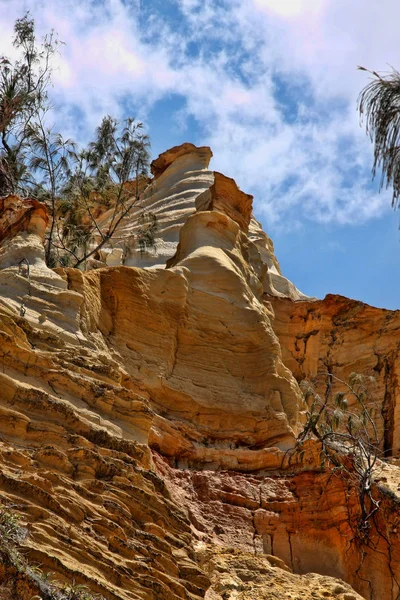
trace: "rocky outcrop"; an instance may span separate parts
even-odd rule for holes
[[[260,456],[255,450],[264,451],[269,456],[271,446],[286,449],[291,446],[302,422],[303,400],[299,389],[291,374],[282,364],[279,345],[271,327],[270,314],[261,301],[263,290],[260,280],[246,260],[249,242],[237,223],[219,211],[199,211],[190,218],[182,228],[176,256],[165,270],[154,272],[123,267],[94,271],[84,274],[85,285],[95,289],[95,294],[102,302],[94,327],[100,329],[132,377],[150,393],[152,406],[157,414],[151,437],[151,445],[184,464],[222,464],[227,467],[259,468]],[[215,452],[215,442],[220,450]]]
[[[253,197],[240,191],[234,180],[225,176],[218,172],[214,172],[214,181],[211,187],[196,198],[196,207],[198,211],[210,211],[215,210],[224,213],[237,223],[242,231],[247,234],[251,217]]]
[[[29,199],[23,200],[16,196],[8,196],[0,199],[0,270],[6,269],[15,271],[27,270],[30,266],[30,277],[39,281],[45,281],[49,278],[57,279],[51,270],[46,267],[44,259],[44,249],[43,245],[45,233],[48,222],[48,218],[46,206],[38,201]]]
[[[259,557],[277,557],[289,572],[299,574],[316,573],[346,581],[366,599],[395,598],[399,591],[397,580],[400,569],[400,547],[397,540],[398,509],[396,497],[398,493],[399,473],[397,466],[385,465],[377,470],[374,494],[381,504],[380,512],[372,525],[368,545],[358,545],[356,527],[360,514],[357,488],[341,473],[323,472],[318,459],[318,448],[311,446],[302,461],[295,460],[288,467],[282,457],[281,469],[267,473],[242,474],[237,471],[213,472],[209,470],[197,471],[171,468],[162,457],[156,457],[159,471],[169,488],[176,504],[188,506],[190,519],[202,543],[213,548],[220,548],[223,555],[229,549]],[[349,593],[342,586],[337,595]],[[313,597],[323,598],[324,594]]]
[[[116,265],[84,272],[73,269],[48,269],[44,262],[43,239],[47,217],[41,204],[9,197],[1,223],[0,254],[0,505],[20,513],[27,535],[18,540],[28,565],[40,564],[43,573],[53,572],[58,582],[73,581],[110,600],[258,600],[308,598],[395,600],[399,593],[400,547],[398,540],[400,472],[395,459],[374,470],[373,494],[380,506],[364,540],[356,528],[360,515],[358,479],[320,464],[320,445],[314,440],[293,454],[296,437],[304,425],[306,406],[298,384],[303,378],[314,379],[317,390],[324,392],[324,369],[344,380],[351,371],[374,372],[386,422],[386,449],[397,454],[397,315],[335,296],[322,301],[298,300],[302,295],[281,275],[272,243],[251,214],[251,196],[240,191],[233,180],[208,170],[211,150],[187,144],[164,153],[153,165],[154,180],[142,197],[147,210],[156,212],[161,233],[157,253],[146,257],[148,268],[137,268],[138,255],[128,253],[135,215],[120,227],[121,247],[105,248],[103,264],[111,260]],[[21,567],[0,541],[0,598],[29,600],[42,592],[33,569]]]
[[[166,263],[174,257],[179,240],[180,230],[189,218],[198,210],[215,210],[227,215],[235,221],[255,245],[264,267],[263,287],[266,293],[298,299],[307,298],[288,280],[282,274],[274,252],[272,243],[252,214],[252,196],[241,191],[233,180],[220,173],[208,170],[212,154],[210,148],[196,146],[186,143],[164,152],[153,162],[151,167],[154,178],[140,196],[140,200],[121,223],[111,244],[105,245],[99,254],[100,262],[95,262],[95,266],[107,265],[114,266],[123,265],[144,268],[164,268]],[[138,247],[137,239],[141,226],[140,216],[145,214],[155,215],[157,222],[157,230],[154,248],[144,252]],[[98,222],[100,228],[105,232],[112,217],[113,209],[102,215]]]
[[[80,326],[80,309],[83,297],[68,289],[68,283],[46,264],[43,244],[48,218],[45,205],[34,200],[22,200],[14,196],[9,196],[0,200],[1,215],[0,222],[0,305],[10,317],[23,317],[26,322],[36,327],[46,335],[54,336],[74,344],[83,342]]]
[[[106,264],[121,264],[143,268],[154,267],[164,268],[166,261],[174,255],[179,239],[179,232],[188,217],[196,211],[195,202],[197,197],[211,186],[213,182],[213,172],[207,169],[213,152],[207,147],[197,148],[191,144],[185,144],[164,153],[152,164],[152,171],[155,176],[127,217],[122,221],[116,233],[117,241],[110,246],[104,248],[101,257]],[[157,217],[156,247],[145,253],[141,252],[137,244],[136,237],[140,228],[140,214],[151,213]],[[100,228],[106,230],[113,211],[111,210],[103,214],[99,222]],[[114,259],[116,250],[120,251],[118,263]]]
[[[191,155],[195,154],[199,157],[205,157],[205,165],[207,168],[212,155],[211,149],[208,147],[197,147],[191,143],[184,143],[180,145],[173,147],[162,153],[151,163],[151,173],[156,181],[164,172],[164,171],[174,163],[176,164],[179,158],[189,155],[193,161],[193,158]]]
[[[360,302],[329,294],[324,300],[313,302],[292,302],[286,299],[275,300],[271,295],[268,300],[272,305],[275,315],[273,326],[281,344],[283,361],[299,382],[304,379],[312,381],[318,393],[325,394],[328,373],[332,374],[344,382],[348,381],[350,374],[354,372],[367,377],[370,395],[375,405],[375,419],[382,436],[382,447],[387,455],[398,455],[400,450],[400,395],[398,381],[400,370],[400,312],[375,308]],[[338,381],[333,379],[333,392],[347,389]]]

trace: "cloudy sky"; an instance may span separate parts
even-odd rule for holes
[[[378,192],[377,183],[371,183],[372,145],[360,126],[356,109],[358,93],[368,81],[368,74],[357,70],[357,64],[385,73],[391,65],[400,69],[398,34],[400,6],[396,0],[236,0],[0,0],[0,54],[12,55],[11,39],[14,21],[29,9],[36,22],[38,36],[54,29],[63,42],[53,80],[54,121],[59,130],[85,143],[105,114],[137,117],[145,122],[152,140],[153,156],[183,141],[210,145],[215,155],[211,167],[235,178],[241,189],[254,195],[254,212],[274,241],[283,272],[305,293],[321,297],[328,293],[338,293],[386,308],[400,308],[400,249],[399,214],[390,209],[390,192]]]

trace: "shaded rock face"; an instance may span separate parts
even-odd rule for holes
[[[400,312],[374,308],[363,303],[339,296],[329,295],[323,301],[294,303],[285,299],[277,301],[272,297],[268,297],[268,301],[272,304],[275,316],[273,327],[280,341],[284,363],[299,381],[306,379],[314,382],[317,393],[324,394],[327,385],[326,372],[331,373],[346,383],[352,371],[372,378],[367,384],[376,404],[376,422],[383,439],[383,448],[387,455],[398,455],[400,450],[400,394],[399,390],[400,358]],[[334,379],[333,391],[345,390],[344,386]]]
[[[355,545],[355,527],[360,514],[357,492],[343,476],[320,472],[314,451],[307,455],[307,467],[293,464],[290,470],[266,474],[255,473],[246,475],[237,471],[213,472],[209,470],[197,471],[171,468],[161,456],[156,457],[159,472],[167,484],[176,503],[187,506],[191,521],[202,543],[217,549],[235,548],[238,552],[262,557],[271,555],[280,559],[290,572],[298,574],[317,573],[346,581],[365,598],[396,598],[399,588],[396,581],[400,568],[400,549],[397,540],[398,509],[394,508],[390,495],[397,492],[399,481],[398,467],[385,466],[376,479],[385,482],[381,488],[377,483],[373,494],[382,503],[379,514],[370,531],[369,547]],[[317,598],[332,597],[319,591]],[[342,594],[351,593],[341,586]]]
[[[306,407],[297,381],[312,378],[323,392],[323,367],[345,379],[352,370],[377,373],[376,394],[383,396],[387,450],[397,454],[397,315],[337,297],[292,302],[303,296],[281,275],[271,242],[252,215],[252,197],[240,191],[233,180],[208,170],[211,150],[187,144],[164,153],[153,164],[154,179],[142,202],[157,214],[161,235],[157,253],[146,258],[148,268],[137,268],[138,256],[123,247],[110,249],[103,258],[117,265],[85,272],[74,269],[48,269],[44,262],[43,240],[47,217],[40,204],[8,197],[0,215],[0,502],[20,513],[28,534],[21,542],[26,560],[56,574],[56,579],[85,585],[108,600],[261,600],[307,598],[395,600],[399,594],[400,562],[398,491],[400,487],[399,466],[382,463],[375,473],[373,492],[381,507],[372,522],[367,544],[360,544],[355,534],[360,512],[357,486],[346,475],[322,469],[317,442],[310,442],[304,458],[287,456],[303,426]],[[20,568],[0,538],[0,598],[29,600],[42,592],[38,581]],[[123,224],[119,233],[128,240],[134,229],[134,217]],[[28,259],[29,272],[20,268],[19,257]]]

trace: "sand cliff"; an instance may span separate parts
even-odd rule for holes
[[[340,600],[394,600],[399,595],[400,547],[398,540],[400,470],[396,465],[400,442],[397,391],[399,314],[331,295],[321,302],[308,298],[281,274],[272,243],[252,215],[252,197],[240,190],[232,179],[209,170],[210,150],[187,144],[163,153],[153,164],[153,179],[143,193],[140,208],[156,213],[159,226],[156,249],[141,257],[131,240],[138,222],[135,211],[121,223],[117,241],[103,250],[92,270],[49,269],[44,262],[43,240],[48,219],[43,204],[12,197],[1,199],[0,238],[0,501],[20,515],[27,534],[18,542],[29,564],[39,564],[42,572],[52,571],[58,581],[74,581],[107,599],[173,600],[178,599],[238,600],[336,598]],[[375,470],[374,493],[380,504],[367,545],[359,547],[352,527],[360,512],[356,490],[348,479],[320,466],[317,440],[308,443],[305,459],[286,459],[305,423],[307,407],[299,385],[303,379],[314,379],[318,390],[324,390],[326,369],[344,380],[354,370],[375,376],[373,393],[383,414],[383,451],[392,459]],[[44,592],[31,572],[12,564],[1,551],[0,598],[28,600]]]

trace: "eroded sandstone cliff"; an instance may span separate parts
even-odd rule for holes
[[[355,535],[360,508],[356,487],[347,476],[321,467],[318,443],[310,440],[304,458],[289,453],[305,423],[307,407],[297,382],[308,378],[322,391],[326,368],[344,380],[352,370],[376,374],[375,392],[386,420],[385,451],[398,454],[397,379],[398,315],[332,296],[323,301],[308,300],[282,276],[269,239],[252,217],[252,197],[240,191],[233,180],[208,170],[211,150],[186,144],[161,155],[153,164],[154,179],[143,194],[142,205],[158,214],[159,234],[157,250],[141,258],[129,242],[135,228],[135,212],[121,224],[118,248],[105,248],[98,264],[124,263],[83,272],[75,269],[49,269],[44,262],[43,238],[48,220],[43,205],[10,197],[1,200],[3,209],[0,221],[0,497],[2,505],[21,515],[26,534],[17,540],[29,567],[12,559],[0,543],[0,598],[51,598],[32,565],[40,565],[41,573],[53,572],[57,581],[87,585],[91,593],[109,599],[174,600],[178,599],[239,600],[314,598],[393,600],[399,596],[400,566],[398,472],[395,460],[376,469],[373,493],[380,504],[366,544]]]
[[[320,393],[324,393],[327,382],[326,373],[331,373],[344,382],[348,381],[351,371],[370,377],[369,386],[377,406],[376,423],[382,430],[384,450],[387,456],[393,455],[398,456],[400,449],[400,394],[398,380],[400,365],[399,355],[400,341],[400,312],[374,308],[363,303],[339,296],[329,295],[324,300],[309,302],[292,302],[282,298],[278,303],[273,296],[268,296],[268,301],[272,304],[275,316],[273,328],[280,340],[283,360],[299,382],[305,379],[312,380]],[[334,380],[334,388],[339,389],[344,388],[339,381]]]
[[[208,169],[212,154],[209,147],[197,147],[192,144],[186,143],[162,153],[151,165],[153,179],[141,196],[140,201],[130,212],[117,229],[114,241],[103,248],[99,257],[104,264],[116,266],[121,264],[140,267],[165,267],[166,262],[174,256],[179,240],[181,228],[198,209],[207,210],[207,203],[231,217],[235,215],[248,237],[257,247],[257,257],[265,266],[262,283],[266,292],[281,296],[286,296],[296,299],[307,298],[282,273],[274,252],[273,243],[261,227],[252,214],[252,197],[240,191],[234,180]],[[154,249],[143,254],[137,246],[135,237],[140,227],[140,218],[141,213],[151,213],[157,217],[157,235]],[[111,209],[99,218],[99,228],[106,232],[113,211]]]

